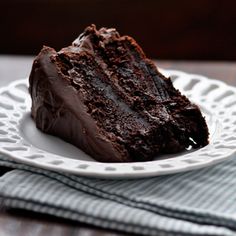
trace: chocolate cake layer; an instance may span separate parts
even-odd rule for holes
[[[120,36],[116,30],[103,28],[99,30],[93,25],[86,29],[72,45],[57,52],[53,48],[44,47],[34,62],[30,78],[30,92],[32,99],[32,116],[38,128],[45,132],[59,137],[77,146],[99,161],[113,162],[150,160],[161,153],[172,153],[184,150],[190,146],[195,148],[205,146],[208,142],[208,131],[206,123],[198,107],[191,102],[177,90],[173,86],[170,79],[163,76],[156,68],[152,61],[146,58],[142,50],[130,36]]]

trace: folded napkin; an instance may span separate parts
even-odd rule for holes
[[[164,236],[179,235],[213,235],[230,236],[236,235],[236,158],[232,158],[218,165],[184,173],[158,177],[130,180],[109,180],[95,179],[53,172],[14,162],[9,158],[0,155],[0,166],[11,167],[15,169],[7,173],[0,178],[0,196],[5,205],[12,208],[24,209],[74,220],[107,228],[146,235],[160,235]]]

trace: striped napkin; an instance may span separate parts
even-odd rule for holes
[[[12,208],[24,209],[74,220],[107,228],[146,235],[160,235],[164,236],[179,235],[212,235],[231,236],[236,235],[236,158],[232,158],[218,165],[189,172],[151,178],[131,180],[107,180],[87,178],[68,174],[63,174],[32,167],[14,162],[7,158],[0,155],[0,166],[11,167],[15,169],[7,173],[0,178],[0,196],[5,205]]]

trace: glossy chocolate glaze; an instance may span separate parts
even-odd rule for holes
[[[55,50],[48,47],[44,47],[34,62],[30,78],[30,85],[29,89],[32,99],[32,116],[36,123],[36,126],[44,132],[60,137],[69,142],[79,147],[93,157],[100,160],[109,162],[114,160],[121,161],[130,161],[129,157],[125,151],[121,149],[117,143],[113,143],[100,133],[100,131],[95,122],[87,112],[87,109],[74,89],[58,70],[55,65],[57,54]]]

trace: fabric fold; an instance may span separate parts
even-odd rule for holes
[[[129,180],[105,180],[82,177],[45,170],[23,164],[17,163],[4,156],[0,156],[0,166],[5,166],[15,168],[0,178],[0,195],[6,206],[40,212],[101,226],[102,227],[149,235],[156,235],[157,233],[165,235],[174,235],[178,233],[182,235],[236,235],[236,182],[235,184],[236,174],[235,170],[236,164],[236,160],[233,158],[218,165],[189,172],[172,175],[141,179]]]

